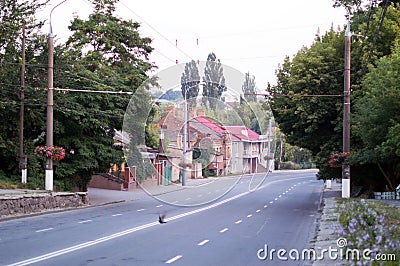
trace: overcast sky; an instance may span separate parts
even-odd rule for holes
[[[153,39],[153,46],[155,50],[150,58],[161,70],[173,66],[175,62],[184,63],[192,59],[196,60],[205,61],[209,52],[214,52],[222,63],[238,70],[243,73],[249,72],[256,77],[256,83],[259,90],[264,90],[268,81],[272,84],[276,83],[275,71],[286,55],[293,56],[303,46],[308,46],[312,43],[319,28],[322,35],[333,25],[335,30],[346,23],[343,8],[332,8],[333,0],[288,0],[284,1],[258,0],[239,1],[213,0],[192,1],[176,0],[122,0],[118,3],[115,15],[124,19],[130,19],[141,23],[140,31],[142,35]],[[75,14],[84,19],[93,10],[87,0],[68,0],[54,10],[52,22],[54,34],[63,41],[68,37],[67,27]],[[44,10],[40,16],[48,18],[50,10]],[[62,0],[51,0],[50,6],[58,4]]]

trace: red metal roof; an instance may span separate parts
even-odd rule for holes
[[[259,134],[258,134],[245,126],[225,126],[226,130],[229,130],[232,134],[232,136],[236,136],[239,139],[245,141],[255,141],[259,140]]]
[[[198,116],[194,118],[194,119],[200,123],[201,123],[214,131],[220,135],[222,135],[223,132],[226,131],[225,127],[219,125],[210,119],[206,117],[202,116]]]

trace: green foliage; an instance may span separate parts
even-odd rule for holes
[[[245,79],[243,84],[242,86],[242,90],[245,100],[249,102],[253,102],[257,101],[257,91],[255,81],[255,77],[254,75],[250,76],[250,74],[248,71],[245,75]]]
[[[223,68],[221,63],[219,59],[217,60],[215,53],[210,53],[207,59],[205,69],[204,71],[205,75],[203,78],[205,84],[203,87],[203,105],[206,106],[208,105],[210,109],[215,110],[218,106],[218,102],[221,98],[223,92],[227,90],[225,83],[225,78],[223,74]]]
[[[373,189],[373,187],[383,187],[383,183],[390,187],[399,182],[399,164],[397,152],[399,111],[398,76],[397,47],[399,36],[400,15],[399,5],[392,4],[386,8],[376,5],[362,6],[360,1],[335,1],[336,6],[346,6],[351,9],[352,31],[363,34],[369,38],[353,37],[351,59],[352,102],[354,106],[351,119],[352,129],[351,145],[352,159],[356,164],[352,166],[352,182]],[[275,118],[290,144],[309,149],[315,158],[321,177],[341,177],[341,169],[331,169],[328,160],[330,152],[342,150],[342,99],[338,97],[298,97],[305,94],[309,95],[342,94],[343,82],[343,70],[344,47],[343,32],[336,32],[332,30],[321,37],[317,36],[315,42],[308,48],[304,47],[291,59],[287,58],[277,71],[278,84],[270,90],[274,96],[271,103]]]
[[[363,83],[363,95],[357,99],[355,104],[354,127],[356,132],[365,146],[357,152],[356,157],[357,161],[361,164],[370,163],[378,163],[382,166],[382,170],[389,180],[387,180],[392,190],[394,185],[400,182],[400,165],[399,142],[400,136],[399,132],[400,124],[400,96],[398,87],[400,83],[400,46],[396,45],[391,56],[383,57],[377,62],[377,66],[371,69],[369,74],[367,74]]]
[[[47,70],[47,40],[39,33],[43,24],[34,20],[36,11],[47,1],[36,1],[22,2],[9,0],[1,2],[0,74],[1,86],[0,94],[1,98],[0,107],[2,118],[0,125],[0,159],[2,163],[0,169],[10,176],[18,176],[18,141],[19,101],[18,88],[20,83],[21,29],[24,21],[27,29],[25,91],[25,151],[28,156],[28,187],[41,188],[44,182],[44,161],[33,155],[34,146],[45,144],[46,104]],[[55,47],[54,56],[54,87],[66,89],[84,89],[94,91],[117,91],[134,92],[141,84],[145,89],[156,83],[155,79],[148,80],[147,73],[154,67],[147,59],[152,50],[150,38],[144,38],[139,35],[139,23],[123,20],[113,15],[117,0],[91,0],[95,11],[85,20],[75,17],[69,28],[73,33],[66,43]],[[76,188],[84,191],[92,174],[96,172],[108,172],[111,164],[120,164],[123,160],[122,150],[113,144],[114,130],[121,130],[124,113],[131,98],[126,95],[95,93],[79,93],[75,92],[61,93],[54,94],[54,144],[63,147],[68,151],[63,161],[54,163],[56,189],[65,190]],[[132,97],[148,114],[152,114],[149,110],[149,94],[139,92]],[[142,129],[144,138],[146,126]]]
[[[26,42],[25,49],[27,67],[25,74],[25,139],[36,138],[39,132],[44,128],[41,123],[44,121],[42,113],[44,110],[41,104],[43,104],[43,92],[32,88],[41,88],[45,87],[43,80],[46,76],[46,72],[39,73],[44,69],[36,62],[42,62],[39,51],[45,44],[45,39],[41,36],[39,31],[44,22],[35,20],[35,12],[41,8],[48,1],[27,1],[23,2],[14,0],[6,0],[0,2],[0,96],[0,111],[1,115],[0,132],[0,169],[8,176],[17,176],[19,168],[19,133],[20,89],[22,45],[22,28],[25,27],[26,31]],[[28,141],[25,141],[24,152],[29,154]]]
[[[182,97],[187,99],[191,106],[194,107],[196,106],[196,102],[195,100],[198,95],[199,89],[200,78],[199,71],[197,65],[197,64],[193,59],[192,61],[185,64],[184,72],[182,73],[181,80],[181,87]],[[193,99],[192,102],[188,100]]]
[[[328,156],[331,149],[337,150],[340,146],[341,140],[341,98],[337,97],[306,97],[301,95],[327,95],[341,94],[342,88],[342,73],[338,70],[342,68],[343,64],[343,35],[335,32],[332,30],[324,36],[316,39],[315,43],[309,48],[303,47],[291,61],[287,57],[283,64],[277,72],[278,82],[277,86],[271,88],[271,94],[276,95],[271,102],[271,107],[279,127],[285,135],[288,142],[293,145],[305,148],[311,152],[313,156],[322,157]],[[322,172],[328,168],[326,164],[318,164],[319,167]],[[329,150],[325,155],[323,145],[326,145]],[[317,160],[317,164],[322,162]]]

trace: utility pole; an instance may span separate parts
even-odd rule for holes
[[[22,30],[22,51],[21,74],[21,79],[20,102],[20,128],[19,133],[20,137],[19,142],[19,152],[20,162],[19,166],[21,171],[21,183],[27,183],[27,159],[24,152],[24,99],[25,77],[25,44],[26,40],[25,31],[25,25],[24,23]]]
[[[351,92],[350,87],[350,63],[351,45],[351,41],[350,20],[348,20],[347,28],[345,35],[345,47],[344,70],[344,94],[343,117],[343,152],[350,152],[350,96]],[[350,165],[346,164],[342,166],[342,198],[350,198]]]
[[[51,23],[50,25],[50,31],[48,37],[48,81],[47,104],[47,109],[46,132],[46,144],[49,148],[53,146],[53,96],[54,92],[53,83],[53,75],[54,65],[53,61],[54,43],[54,37],[52,32]],[[53,189],[53,162],[51,157],[46,157],[45,185],[45,189],[52,191]]]

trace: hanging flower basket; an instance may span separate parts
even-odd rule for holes
[[[34,154],[38,156],[44,156],[47,158],[51,158],[51,160],[61,161],[65,156],[65,149],[61,147],[57,146],[37,146],[34,151]]]
[[[334,152],[336,153],[331,153],[329,156],[329,163],[330,167],[334,168],[338,168],[343,166],[344,165],[348,165],[349,163],[349,159],[350,153],[348,152]]]

